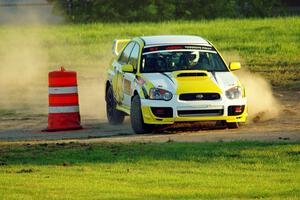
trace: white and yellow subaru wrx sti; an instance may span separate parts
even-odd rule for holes
[[[228,128],[237,128],[239,123],[246,121],[247,115],[247,99],[245,94],[245,90],[238,78],[231,72],[240,68],[240,63],[236,62],[231,62],[228,67],[218,52],[210,42],[198,36],[165,36],[148,36],[138,37],[131,40],[122,39],[114,41],[113,51],[116,55],[107,71],[107,75],[105,93],[107,116],[109,123],[114,124],[119,124],[123,122],[125,115],[130,115],[131,123],[133,129],[135,133],[144,133],[152,131],[155,125],[172,124],[178,122],[215,121],[226,124]],[[119,50],[123,43],[124,47]]]

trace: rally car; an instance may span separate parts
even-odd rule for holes
[[[197,36],[162,35],[164,36],[145,36],[132,39],[117,39],[114,41],[113,50],[115,57],[107,70],[107,75],[105,91],[106,108],[108,121],[112,124],[120,124],[123,122],[125,115],[130,115],[132,128],[135,133],[144,133],[152,131],[155,125],[159,125],[172,124],[178,122],[209,121],[216,121],[227,125],[228,128],[238,128],[238,124],[246,121],[247,115],[247,100],[244,87],[232,71],[240,69],[241,65],[237,62],[231,62],[228,67],[224,60],[215,47],[209,41]]]

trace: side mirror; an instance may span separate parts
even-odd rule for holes
[[[236,70],[241,69],[241,65],[240,62],[231,62],[229,65],[230,70],[232,71]]]
[[[122,66],[122,72],[125,72],[132,73],[134,70],[133,66],[130,64],[126,64]]]

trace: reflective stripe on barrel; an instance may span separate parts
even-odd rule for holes
[[[49,87],[49,94],[64,94],[77,93],[78,91],[76,86],[74,87]]]
[[[49,106],[49,113],[74,113],[79,112],[79,106]]]

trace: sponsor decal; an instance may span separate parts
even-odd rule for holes
[[[200,100],[203,99],[204,95],[202,94],[197,94],[196,97],[196,99]]]
[[[145,80],[144,80],[140,77],[136,77],[135,82],[139,85],[144,85],[145,84]]]
[[[191,45],[168,45],[164,46],[159,46],[151,47],[147,47],[143,49],[143,53],[159,51],[170,50],[200,50],[215,51],[215,48],[211,46],[207,46]]]

